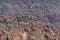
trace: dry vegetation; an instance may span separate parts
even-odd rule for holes
[[[52,24],[44,23],[41,22],[35,19],[33,16],[29,15],[17,15],[13,16],[1,15],[0,18],[0,40],[58,40],[58,33],[54,26]]]

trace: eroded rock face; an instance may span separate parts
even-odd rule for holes
[[[32,21],[34,22],[31,21],[30,23],[29,19],[27,22],[23,21],[24,22],[20,21],[18,22],[16,21],[14,22],[10,25],[3,23],[3,25],[0,25],[0,40],[58,40],[58,32],[52,24],[44,23],[43,23],[39,21]],[[13,19],[16,18],[14,15],[14,18],[11,16],[9,16],[10,17]],[[6,16],[7,17],[3,17],[8,19],[10,18],[7,18],[8,16]],[[33,19],[32,18],[32,20],[33,20]],[[3,20],[2,19],[2,21],[3,21]],[[13,20],[13,21],[14,21],[15,20]]]

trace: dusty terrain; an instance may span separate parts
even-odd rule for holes
[[[6,15],[0,15],[0,40],[58,40],[59,39],[59,35],[57,30],[53,24],[47,23],[43,23],[38,20],[35,19],[37,18],[31,15],[16,15],[12,16],[8,15],[10,16]]]

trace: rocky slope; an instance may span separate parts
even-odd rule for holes
[[[6,15],[0,15],[0,40],[58,40],[59,39],[59,35],[58,32],[53,24],[45,23],[43,23],[38,20],[36,20],[36,18],[34,16],[30,15],[18,15],[12,16],[8,15],[10,16]],[[17,20],[16,21],[16,19],[17,19]],[[25,19],[26,19],[26,20],[25,21]],[[33,21],[32,22],[32,20],[33,20]]]

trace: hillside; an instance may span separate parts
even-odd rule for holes
[[[48,23],[54,24],[59,32],[59,34],[60,34],[60,0],[0,0],[0,15],[15,15],[15,14],[29,14],[30,15],[36,16],[37,20],[41,21],[41,22],[47,22]],[[34,20],[36,20],[35,18]],[[2,23],[3,25],[4,23]],[[32,21],[34,21],[32,20]],[[31,20],[30,20],[31,21]],[[59,36],[60,36],[60,35]]]
[[[12,16],[4,15],[0,15],[0,40],[58,40],[59,38],[59,34],[54,25],[49,23],[43,23],[38,20],[34,20],[34,17],[31,15],[16,15]],[[16,20],[21,19],[19,21],[13,20],[17,18],[16,17],[20,17]],[[26,18],[26,22],[25,20]],[[24,20],[24,18],[25,18],[25,19]],[[28,19],[29,19],[29,20],[28,21]],[[22,21],[21,22],[21,20],[22,20]],[[30,20],[31,20],[31,21],[30,22]],[[33,21],[32,22],[32,20],[33,20]]]

